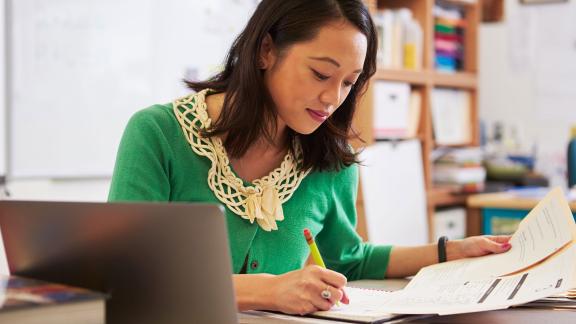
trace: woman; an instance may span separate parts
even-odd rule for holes
[[[232,257],[236,298],[239,310],[262,309],[301,314],[328,309],[338,301],[349,302],[342,290],[348,280],[406,276],[415,274],[422,267],[438,262],[437,246],[433,244],[416,247],[377,246],[364,243],[355,232],[356,218],[355,204],[358,181],[357,155],[347,143],[354,111],[359,96],[375,71],[376,49],[376,34],[368,12],[360,0],[263,0],[229,51],[223,71],[208,81],[187,83],[197,93],[177,100],[170,104],[153,106],[135,114],[126,128],[119,151],[109,199],[113,201],[132,200],[217,202],[225,205]],[[447,260],[504,252],[510,248],[506,237],[474,237],[446,243]],[[309,251],[302,232],[305,227],[317,234],[316,239],[329,270],[314,266],[305,266]]]

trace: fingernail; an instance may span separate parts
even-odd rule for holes
[[[503,245],[502,243],[502,248],[505,249],[507,249],[511,247],[511,244],[509,243],[504,243]]]
[[[342,290],[343,294],[341,299],[340,301],[345,304],[349,304],[349,299],[345,291],[346,290]]]

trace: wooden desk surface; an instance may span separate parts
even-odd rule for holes
[[[490,323],[495,324],[524,323],[547,323],[574,324],[576,321],[576,312],[572,311],[568,311],[545,309],[532,309],[515,308],[511,309],[442,316],[438,316],[408,322],[411,323],[455,323],[478,324]],[[338,321],[318,319],[303,317],[280,315],[276,318],[272,319],[263,315],[264,312],[251,311],[247,312],[239,313],[239,323],[244,324],[280,324],[295,323],[320,324],[343,323]],[[388,280],[364,280],[351,282],[351,286],[391,290],[402,289],[408,282],[408,280],[396,279]]]
[[[529,210],[536,206],[540,199],[534,198],[520,197],[512,193],[490,193],[488,194],[482,194],[472,195],[468,197],[467,202],[468,207],[475,208],[497,208],[514,209]],[[576,213],[576,201],[572,201],[569,203],[572,211]]]

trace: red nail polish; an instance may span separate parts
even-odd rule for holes
[[[504,243],[503,245],[502,243],[502,248],[507,249],[511,247],[511,244],[509,243]]]

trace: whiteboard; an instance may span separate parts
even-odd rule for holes
[[[109,177],[112,173],[117,149],[122,132],[129,118],[134,112],[156,103],[166,103],[188,92],[181,81],[186,76],[204,78],[218,70],[232,41],[245,25],[257,2],[252,0],[7,0],[11,2],[11,42],[9,46],[12,66],[10,120],[10,175],[14,178],[37,177]]]

